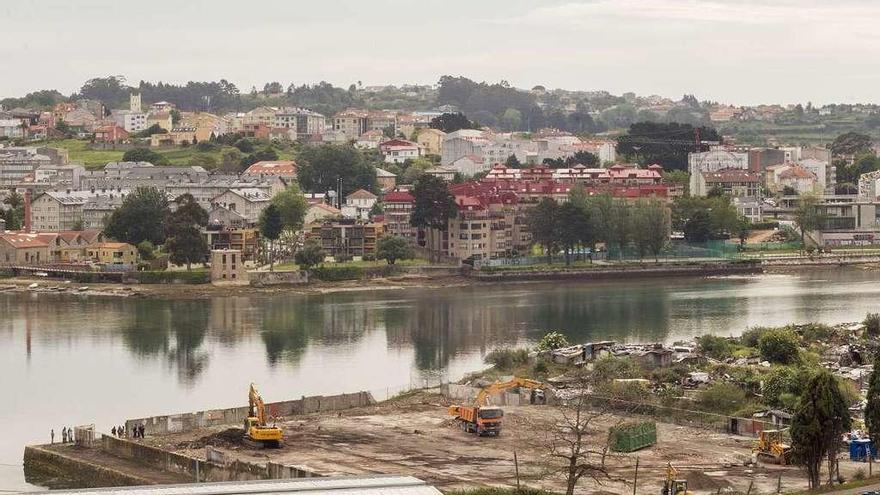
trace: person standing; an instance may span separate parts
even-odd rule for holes
[[[66,427],[63,427],[62,430],[61,434],[62,436],[62,443],[65,444],[67,443],[67,431]]]
[[[111,429],[111,433],[113,436],[117,436],[117,431],[115,426],[114,425]]]
[[[145,425],[142,423],[139,427],[139,435],[142,440],[144,437],[145,429]]]
[[[54,444],[54,438],[55,432],[54,434],[54,429],[51,429],[50,432],[50,438],[51,444]]]
[[[74,443],[74,430],[70,427],[68,427],[68,439],[69,443]]]

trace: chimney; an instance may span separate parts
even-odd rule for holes
[[[31,193],[30,189],[26,189],[24,197],[24,232],[30,233],[32,229],[31,200]]]

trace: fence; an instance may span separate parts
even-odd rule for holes
[[[409,383],[397,384],[367,391],[377,402],[385,401],[406,393],[443,387],[449,383],[448,377],[440,373],[430,376],[411,376]]]
[[[749,418],[744,418],[702,411],[698,411],[666,406],[628,401],[620,399],[598,396],[590,394],[588,398],[590,406],[598,408],[608,408],[619,412],[650,417],[660,422],[669,423],[723,433],[757,437],[762,431],[778,428],[773,423]]]

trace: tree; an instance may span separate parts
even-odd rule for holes
[[[122,157],[122,161],[129,162],[140,162],[138,161],[148,162],[158,166],[170,164],[165,156],[147,148],[135,148],[125,152]]]
[[[770,374],[765,378],[762,390],[763,397],[766,404],[772,407],[777,407],[788,408],[789,404],[785,403],[786,397],[795,396],[799,397],[803,391],[803,386],[809,377],[805,377],[803,372],[791,366],[778,366],[773,368]]]
[[[867,336],[873,338],[877,338],[880,334],[880,314],[876,313],[868,313],[863,321],[863,324],[865,328],[865,332]]]
[[[728,338],[708,334],[696,338],[699,351],[705,355],[714,359],[721,360],[725,359],[731,356],[733,351],[733,346]]]
[[[456,113],[444,113],[432,119],[429,125],[431,128],[438,129],[446,133],[450,133],[462,129],[475,129],[479,127],[474,123],[470,121],[465,115],[460,112]]]
[[[847,132],[836,137],[830,146],[833,155],[855,155],[865,153],[872,153],[873,141],[871,137],[867,135],[855,132]]]
[[[239,166],[239,170],[242,172],[255,163],[262,161],[273,161],[278,160],[279,156],[275,150],[267,148],[248,154],[241,159]]]
[[[552,263],[552,256],[558,245],[559,237],[557,227],[559,216],[559,206],[557,202],[550,198],[543,198],[535,207],[528,211],[526,218],[526,222],[531,233],[533,242],[541,245],[548,257],[548,263]]]
[[[233,143],[233,146],[243,153],[252,153],[255,148],[252,140],[246,138],[242,138]]]
[[[793,215],[795,223],[800,231],[802,244],[806,247],[805,236],[806,231],[810,231],[820,229],[825,220],[825,217],[819,206],[819,202],[817,197],[811,194],[806,194],[801,196]]]
[[[785,328],[768,330],[758,339],[758,348],[762,359],[772,363],[785,364],[790,364],[797,361],[799,354],[798,336],[791,330]]]
[[[669,170],[686,170],[688,153],[695,151],[695,140],[696,130],[693,125],[674,122],[666,123],[640,122],[631,124],[627,134],[618,138],[617,152],[632,159],[636,159],[643,164],[658,164]],[[700,141],[721,141],[721,137],[715,129],[707,127],[699,127]],[[708,145],[700,144],[699,151],[708,151]]]
[[[134,134],[133,136],[141,138],[147,138],[154,134],[165,134],[169,131],[161,127],[158,123],[154,124],[147,128]]]
[[[397,260],[405,260],[413,257],[413,249],[407,240],[401,237],[392,235],[383,236],[383,237],[378,241],[376,259],[385,259],[388,265],[394,265]]]
[[[281,213],[279,209],[274,203],[271,203],[261,212],[258,223],[261,236],[269,241],[271,244],[269,248],[270,271],[274,271],[274,244],[278,239],[283,229],[283,222]]]
[[[457,207],[454,196],[449,192],[447,184],[441,178],[431,175],[424,175],[415,182],[412,192],[414,204],[411,216],[411,224],[416,227],[446,230],[449,219],[457,215]]]
[[[171,109],[170,114],[172,121],[172,126],[176,126],[180,122],[182,117],[180,112],[179,110],[175,108],[176,109]]]
[[[521,129],[522,123],[522,113],[518,110],[514,108],[507,108],[500,118],[499,122],[503,128],[509,131],[516,131]]]
[[[634,231],[634,240],[640,254],[651,253],[657,262],[660,253],[667,245],[671,228],[669,210],[658,201],[639,200],[633,210]]]
[[[521,162],[518,159],[515,154],[511,154],[506,160],[505,162],[505,166],[509,168],[521,168],[522,166]]]
[[[552,331],[544,335],[538,343],[538,349],[544,351],[557,349],[567,347],[570,345],[564,334],[556,331]]]
[[[633,229],[634,225],[632,215],[632,207],[624,199],[613,199],[607,213],[609,217],[605,220],[606,236],[607,242],[611,245],[616,245],[618,249],[618,257],[622,259],[624,250],[633,238]]]
[[[413,160],[405,162],[406,169],[403,171],[402,178],[402,183],[409,184],[413,184],[428,170],[434,167],[434,163],[425,158],[417,158]]]
[[[815,489],[820,487],[820,472],[822,461],[835,458],[840,448],[842,434],[849,431],[851,427],[851,418],[848,410],[849,406],[843,396],[838,382],[828,370],[819,369],[804,386],[804,392],[797,404],[792,419],[790,434],[792,439],[793,455],[796,462],[804,466],[808,476],[809,488]],[[832,477],[833,470],[829,468],[829,481]]]
[[[139,257],[143,260],[149,261],[155,259],[155,245],[148,240],[144,240],[136,246],[138,250]]]
[[[105,221],[104,232],[108,237],[135,245],[147,240],[156,245],[164,243],[166,237],[165,230],[165,225],[169,212],[168,200],[164,193],[153,187],[138,187],[135,191],[124,198],[122,205],[111,213]]]
[[[370,191],[376,191],[376,172],[374,164],[369,161],[364,154],[349,146],[335,145],[324,145],[304,148],[297,157],[298,167],[298,180],[303,190],[311,192],[325,192],[337,189],[339,179],[343,179],[341,192],[342,198],[360,188]]]
[[[582,150],[576,152],[571,156],[566,159],[567,165],[571,166],[579,164],[589,167],[596,167],[601,165],[598,155]]]
[[[875,446],[880,444],[880,353],[876,353],[874,360],[874,366],[870,377],[868,390],[866,398],[867,402],[864,415],[865,419],[865,423],[870,437]]]
[[[13,189],[3,202],[10,207],[2,214],[2,216],[6,223],[6,230],[18,230],[22,229],[24,220],[24,197]]]
[[[301,269],[306,270],[323,262],[325,255],[323,249],[317,242],[309,241],[300,249],[295,253],[294,261],[299,265]]]
[[[277,209],[281,217],[283,229],[294,232],[302,229],[304,219],[309,207],[309,205],[299,187],[294,183],[272,197],[271,202]]]
[[[201,234],[200,227],[206,226],[208,222],[208,214],[196,201],[192,195],[184,194],[176,199],[177,208],[169,214],[166,224],[166,240],[165,247],[169,254],[170,261],[176,264],[186,264],[187,270],[191,270],[191,264],[195,262],[204,262],[208,252],[208,246]]]
[[[608,414],[601,408],[595,407],[589,394],[579,393],[574,398],[564,400],[560,409],[561,416],[548,431],[547,449],[550,458],[554,463],[550,470],[561,475],[566,479],[566,495],[573,495],[578,482],[585,477],[590,478],[599,483],[610,478],[606,463],[609,453],[607,439],[604,444],[591,444],[591,438],[608,438],[598,433],[607,431],[601,424]],[[573,389],[585,391],[594,388],[594,382],[587,371],[579,370],[574,378]]]

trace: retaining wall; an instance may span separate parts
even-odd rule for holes
[[[143,485],[152,484],[150,480],[138,476],[113,469],[84,460],[37,446],[26,446],[24,453],[24,468],[27,477],[70,480],[76,486],[82,488],[88,488]]]
[[[209,410],[190,413],[186,413],[131,419],[125,422],[126,430],[131,431],[136,426],[145,424],[145,434],[150,435],[185,432],[204,427],[222,425],[238,425],[243,423],[249,411],[247,406],[233,408]],[[342,410],[376,404],[370,392],[358,392],[331,396],[321,396],[305,397],[295,400],[270,403],[266,404],[268,413],[272,416],[283,417],[325,411]]]
[[[880,256],[845,256],[823,255],[824,256],[812,258],[808,257],[788,258],[776,258],[778,259],[769,258],[761,260],[762,265],[767,266],[831,266],[848,265],[870,263],[880,263]]]
[[[612,268],[561,268],[557,270],[510,270],[488,271],[474,270],[468,275],[472,278],[482,281],[510,281],[574,279],[591,280],[662,277],[679,276],[702,276],[761,273],[763,270],[759,261],[753,262],[729,263],[696,263],[692,265],[681,265],[671,266],[655,265],[647,263],[642,266],[620,266]]]
[[[304,285],[309,283],[308,271],[249,271],[248,276],[251,286],[258,287],[281,285]]]

